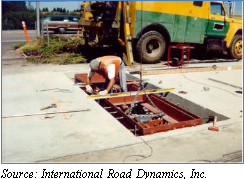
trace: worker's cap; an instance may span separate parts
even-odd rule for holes
[[[93,59],[90,63],[90,67],[92,71],[94,71],[98,70],[100,62],[101,61],[97,58],[95,59]]]

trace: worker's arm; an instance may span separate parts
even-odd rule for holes
[[[109,82],[108,86],[107,86],[106,90],[109,92],[113,86],[115,82],[115,64],[110,64],[107,68],[108,73],[108,77],[110,81]]]
[[[113,79],[110,79],[109,83],[106,89],[108,92],[110,91],[113,86],[115,82],[115,78],[111,78]]]
[[[90,85],[91,83],[91,77],[88,77],[87,75],[86,85]]]
[[[110,91],[113,86],[115,82],[115,64],[112,64],[107,67],[108,75],[109,83],[105,90],[103,91],[101,91],[97,94],[100,95],[105,95]]]
[[[86,91],[89,93],[93,93],[93,90],[91,86],[90,87],[91,82],[91,78],[94,74],[94,72],[90,71],[87,76],[86,85]]]
[[[87,76],[86,84],[89,85],[91,84],[91,79],[94,74],[94,72],[90,71]]]

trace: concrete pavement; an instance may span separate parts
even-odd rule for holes
[[[3,119],[3,162],[124,162],[188,162],[195,161],[204,162],[203,160],[215,161],[221,158],[224,154],[242,150],[242,112],[239,111],[242,109],[242,95],[235,92],[235,88],[208,80],[209,76],[221,80],[221,77],[229,82],[235,81],[235,85],[242,86],[241,80],[234,80],[242,77],[242,70],[216,72],[185,74],[185,78],[182,74],[161,75],[153,76],[144,76],[143,78],[156,85],[163,88],[172,87],[177,88],[174,93],[212,110],[220,113],[229,117],[229,120],[217,123],[221,128],[219,133],[210,132],[206,129],[212,124],[207,124],[197,127],[187,128],[145,136],[140,138],[133,135],[112,117],[108,114],[95,102],[86,99],[86,94],[73,84],[72,78],[74,74],[88,71],[87,64],[69,65],[32,65],[27,64],[26,66],[3,66],[3,116],[8,117]],[[34,115],[41,112],[40,108],[44,107],[53,103],[57,103],[57,108],[49,109],[44,112],[57,112],[63,110],[69,112],[66,114],[42,115]],[[203,84],[198,84],[190,80],[218,87],[216,88],[209,87],[210,91],[203,91]],[[70,110],[83,110],[90,109],[91,111],[76,113],[69,113]],[[13,115],[20,115],[23,114],[33,114],[33,116],[25,117],[10,117]],[[180,89],[188,92],[186,94],[179,94]],[[135,155],[146,155],[143,159]],[[223,90],[217,88],[224,88],[230,92]],[[164,83],[158,84],[159,79]]]
[[[35,72],[31,74],[3,75],[3,85],[2,89],[3,115],[2,143],[3,149],[2,157],[4,162],[33,162],[46,160],[80,153],[84,153],[137,143],[141,140],[135,137],[110,115],[103,110],[95,101],[86,99],[86,94],[80,90],[78,86],[74,86],[72,81],[63,74],[58,72],[44,73]],[[41,111],[41,108],[54,103],[58,107]],[[41,113],[48,113],[53,111],[53,115],[37,115]],[[68,113],[55,114],[61,111]],[[75,113],[68,111],[81,111]],[[17,115],[22,117],[13,117]],[[31,115],[26,117],[25,115]]]
[[[151,163],[209,163],[213,162],[215,163],[221,160],[224,154],[228,154],[234,152],[242,150],[242,127],[241,123],[236,123],[221,128],[219,133],[212,132],[207,130],[197,131],[190,133],[180,134],[169,137],[160,138],[159,136],[156,140],[147,141],[145,144],[143,140],[138,144],[100,151],[83,154],[79,154],[72,156],[68,156],[56,159],[45,161],[46,162],[115,162],[127,162],[125,163],[133,162],[140,163],[142,162]],[[171,133],[171,131],[167,133]]]
[[[11,46],[12,45],[16,43],[22,42],[26,42],[23,30],[9,30],[7,31],[2,31],[2,64],[8,65],[11,64],[21,63],[23,60],[23,56],[16,52]],[[29,37],[32,39],[36,37],[36,31],[34,30],[28,30]]]

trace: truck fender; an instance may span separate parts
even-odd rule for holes
[[[237,27],[233,28],[231,28],[228,33],[225,39],[227,48],[229,48],[234,37],[234,36],[239,34],[242,35],[242,29],[241,29]]]
[[[158,23],[152,23],[144,27],[136,34],[135,38],[138,39],[145,33],[151,31],[156,31],[163,35],[165,37],[167,44],[171,41],[171,38],[169,33],[167,29],[167,28],[162,25]]]

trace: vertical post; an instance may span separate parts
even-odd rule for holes
[[[232,4],[231,3],[227,4],[229,5],[229,17],[231,17],[232,13]]]
[[[123,1],[122,4],[122,10],[124,22],[123,21],[124,25],[123,23],[124,30],[124,34],[126,46],[126,50],[127,58],[128,61],[124,62],[127,64],[125,65],[132,66],[134,63],[132,47],[132,39],[130,31],[129,16],[129,8],[130,8],[128,3],[127,1]]]
[[[37,22],[35,20],[35,30],[37,27]],[[37,33],[36,34],[37,36]]]
[[[232,4],[232,10],[231,11],[232,15],[235,14],[235,10],[236,6],[235,8],[235,2],[231,2]]]
[[[49,30],[48,21],[46,22],[47,26],[47,34],[48,46],[50,45],[49,42]]]
[[[213,127],[216,127],[217,120],[217,116],[214,116],[213,125]]]
[[[44,37],[44,21],[41,25],[41,35],[43,39]]]
[[[40,14],[39,7],[39,3],[40,2],[36,1],[36,15],[37,21],[36,19],[37,25],[37,29],[36,27],[37,33],[37,37],[40,37]]]
[[[26,21],[22,21],[23,28],[26,40],[29,45],[30,45],[29,34],[28,36],[27,28],[25,22]]]

